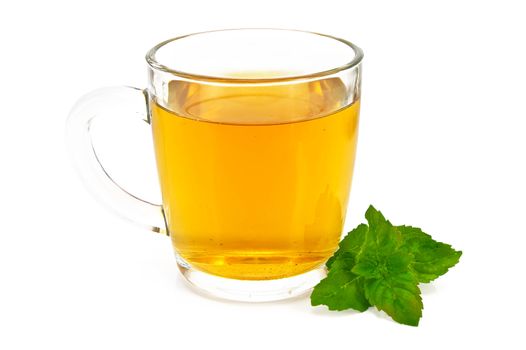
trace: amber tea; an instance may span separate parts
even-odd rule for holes
[[[164,212],[169,232],[176,252],[192,266],[210,274],[236,279],[255,280],[283,278],[303,273],[323,264],[337,247],[343,227],[352,175],[357,137],[359,100],[347,106],[345,85],[337,77],[287,85],[223,86],[218,84],[207,85],[175,80],[169,83],[168,97],[163,104],[153,98],[150,104],[156,155],[162,191]]]

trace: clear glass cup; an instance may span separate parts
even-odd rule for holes
[[[356,149],[360,95],[362,50],[346,40],[311,32],[274,29],[233,29],[198,33],[167,40],[153,47],[146,55],[149,77],[147,90],[125,87],[102,88],[81,98],[73,108],[67,123],[67,142],[74,163],[89,190],[104,204],[120,215],[155,232],[165,233],[171,237],[179,268],[187,281],[204,293],[226,299],[246,301],[268,301],[293,297],[309,291],[325,274],[324,264],[337,247],[344,225]],[[91,142],[90,126],[94,119],[117,118],[141,118],[151,126],[163,204],[149,203],[127,192],[111,179],[100,163]]]

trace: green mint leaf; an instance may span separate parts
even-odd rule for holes
[[[368,309],[371,306],[365,297],[364,286],[364,278],[351,272],[351,269],[354,263],[354,256],[350,253],[341,253],[334,263],[326,278],[321,281],[314,289],[311,295],[311,305],[316,306],[322,304],[328,306],[329,310],[345,310],[350,308],[362,312]]]
[[[402,243],[401,235],[393,226],[389,221],[385,219],[381,212],[377,210],[371,205],[367,210],[365,216],[369,224],[369,228],[365,242],[365,246],[361,251],[361,253],[375,254],[380,253],[384,255],[392,253],[398,249]]]
[[[412,267],[419,282],[423,283],[427,283],[446,273],[452,267],[458,263],[463,252],[457,251],[447,244],[433,240],[431,236],[425,233],[419,228],[408,226],[396,226],[397,230],[401,232],[404,243],[414,257]]]
[[[368,230],[368,226],[364,224],[359,224],[356,228],[349,232],[339,244],[339,248],[329,260],[327,261],[326,266],[330,269],[333,263],[338,257],[341,253],[350,253],[356,257],[359,253],[365,239]]]
[[[423,304],[418,286],[417,281],[411,273],[407,273],[385,278],[373,279],[366,280],[364,288],[366,297],[371,304],[375,305],[377,309],[385,312],[395,320],[400,323],[412,326],[417,326],[422,315]]]

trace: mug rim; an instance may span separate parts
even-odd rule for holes
[[[360,65],[364,55],[362,49],[351,42],[345,39],[330,35],[311,31],[292,29],[270,28],[234,28],[230,29],[221,29],[196,32],[171,38],[161,42],[150,49],[147,53],[145,57],[148,64],[152,69],[193,80],[215,82],[230,83],[274,83],[308,79],[316,79],[338,73],[345,70],[354,68]],[[297,32],[315,35],[338,41],[346,45],[352,49],[354,53],[354,57],[346,63],[333,68],[313,73],[294,75],[279,77],[251,78],[230,77],[196,74],[174,69],[160,63],[155,57],[158,50],[168,44],[181,39],[197,35],[219,32],[232,31],[242,31],[244,30],[263,30],[276,31]]]

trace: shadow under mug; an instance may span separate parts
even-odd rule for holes
[[[244,301],[266,301],[290,298],[309,291],[325,274],[324,263],[336,250],[344,225],[356,149],[360,93],[362,51],[350,42],[326,35],[302,31],[273,29],[235,29],[198,33],[171,39],[157,45],[147,53],[149,84],[145,90],[128,87],[103,88],[82,97],[73,108],[67,123],[67,142],[74,163],[89,190],[104,204],[122,216],[153,231],[167,234],[171,238],[179,267],[186,280],[200,291],[221,298]],[[95,118],[141,118],[151,126],[163,205],[152,204],[129,193],[113,181],[100,163],[91,142],[90,125]]]

